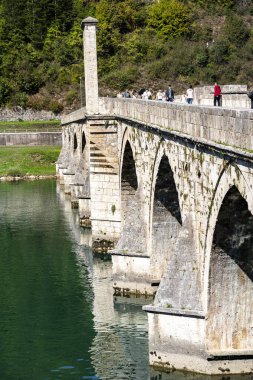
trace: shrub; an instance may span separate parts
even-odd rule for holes
[[[19,106],[23,108],[26,108],[27,106],[28,97],[26,93],[22,92],[14,92],[12,95],[9,103],[13,106]]]
[[[208,63],[209,58],[208,49],[204,48],[202,49],[200,49],[196,54],[195,61],[197,66],[201,67],[205,67]]]
[[[61,103],[56,100],[52,100],[49,104],[48,110],[52,111],[53,113],[57,115],[61,113],[62,112],[64,107],[63,106]]]
[[[128,87],[134,83],[138,76],[138,72],[136,67],[134,66],[125,66],[108,74],[108,75],[104,76],[103,81],[108,85],[115,88],[116,89],[124,89]]]
[[[2,105],[6,104],[10,97],[12,90],[12,89],[9,83],[6,79],[0,79],[0,105]]]
[[[219,65],[223,64],[228,62],[230,55],[230,45],[228,41],[223,39],[221,40],[216,41],[210,50],[210,60],[216,64]]]
[[[65,99],[65,100],[67,104],[67,105],[71,105],[74,101],[75,100],[80,97],[80,95],[76,89],[70,89],[67,93]]]
[[[227,16],[225,22],[225,23],[221,31],[221,37],[225,40],[227,40],[232,44],[238,47],[239,47],[246,42],[249,37],[249,31],[245,24],[244,23],[243,19],[234,14]]]

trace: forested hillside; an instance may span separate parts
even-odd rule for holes
[[[194,86],[198,85],[211,84],[216,80],[223,84],[234,83],[253,84],[253,0],[157,0],[153,1],[133,0],[0,0],[0,106],[15,106],[32,107],[38,109],[47,109],[57,112],[65,108],[74,108],[79,106],[80,92],[80,78],[83,74],[82,32],[80,28],[81,20],[88,16],[96,17],[99,21],[97,36],[98,43],[99,65],[100,95],[114,95],[119,90],[150,87],[154,90],[166,87],[170,81],[177,91],[182,91],[190,84]]]

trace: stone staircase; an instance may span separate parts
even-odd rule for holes
[[[110,142],[113,137],[115,141],[117,131],[113,124],[108,124],[108,128],[105,128],[105,122],[99,122],[101,123],[96,122],[96,123],[90,125],[90,172],[94,174],[101,174],[118,175],[118,168],[117,147]]]

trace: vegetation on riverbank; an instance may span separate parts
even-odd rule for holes
[[[216,80],[223,84],[238,83],[253,85],[253,0],[129,0],[0,0],[0,105],[30,107],[38,110],[47,109],[57,113],[64,108],[77,108],[80,104],[80,90],[84,92],[81,20],[88,16],[94,16],[100,21],[97,33],[99,64],[100,95],[112,95],[127,87],[137,89],[150,86],[153,90],[164,89],[170,81],[177,93],[190,86],[211,84]]]
[[[61,148],[56,146],[48,146],[18,147],[0,147],[0,177],[13,176],[11,177],[38,176],[42,176],[55,175],[55,162],[57,161]]]
[[[3,121],[0,121],[0,132],[20,132],[24,131],[25,132],[35,132],[42,131],[40,132],[53,131],[61,131],[61,127],[60,120],[51,120],[39,121],[36,120],[32,121],[11,121],[7,122]]]

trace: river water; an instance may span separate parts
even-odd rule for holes
[[[91,240],[90,232],[79,227],[77,211],[71,209],[70,201],[59,188],[54,180],[46,181],[0,183],[0,380],[53,380],[62,379],[75,380],[79,379],[108,380],[179,380],[183,379],[190,380],[195,376],[175,372],[168,374],[153,371],[148,364],[148,336],[147,315],[142,310],[142,305],[152,302],[146,299],[114,297],[112,287],[112,274],[111,261],[105,257],[93,256],[89,247]],[[208,377],[196,376],[202,380]]]

